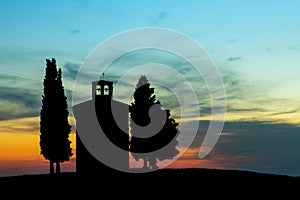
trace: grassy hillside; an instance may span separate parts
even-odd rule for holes
[[[243,199],[250,196],[262,196],[275,197],[278,195],[284,195],[287,200],[289,196],[298,195],[300,191],[300,177],[294,177],[272,174],[257,173],[249,171],[227,170],[203,169],[163,169],[154,172],[146,173],[137,173],[133,174],[117,172],[113,174],[101,174],[103,173],[85,175],[85,176],[74,173],[63,173],[59,175],[52,175],[46,174],[5,177],[0,177],[0,186],[2,193],[13,188],[17,191],[21,189],[36,190],[40,192],[45,192],[49,195],[55,194],[50,192],[58,192],[62,194],[74,195],[75,197],[80,194],[104,194],[112,196],[122,194],[124,198],[136,195],[135,192],[142,191],[145,195],[162,194],[172,195],[176,196],[184,193],[186,195],[220,195],[226,197],[242,197],[238,199]]]

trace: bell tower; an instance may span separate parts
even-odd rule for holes
[[[98,99],[103,99],[112,100],[113,90],[113,82],[108,81],[104,80],[101,80],[97,81],[93,81],[92,84],[92,98],[93,100]]]

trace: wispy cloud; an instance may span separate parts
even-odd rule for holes
[[[298,109],[289,110],[280,112],[271,113],[270,115],[274,115],[272,116],[277,115],[281,115],[290,114],[299,113],[300,109],[300,108],[296,108]]]
[[[300,148],[298,142],[300,139],[299,130],[300,132],[300,127],[298,126],[283,123],[279,124],[271,124],[268,122],[247,121],[233,122],[226,122],[224,126],[223,131],[217,143],[205,159],[199,159],[198,154],[203,141],[203,139],[210,121],[200,121],[199,131],[190,147],[171,167],[188,167],[190,166],[202,168],[202,167],[217,168],[243,169],[246,170],[250,169],[255,171],[262,172],[275,173],[291,175],[300,175]]]
[[[232,105],[230,105],[226,107],[227,111],[230,112],[240,113],[245,112],[266,112],[267,110],[267,109],[255,107],[251,107],[253,106],[246,108],[248,107],[244,107],[238,108],[240,107],[235,107]]]
[[[243,57],[239,56],[235,56],[237,57],[228,57],[227,60],[231,62],[243,60]]]
[[[166,20],[169,14],[167,11],[162,11],[158,12],[155,16],[153,16],[147,20],[151,25],[155,25],[156,26],[160,24],[165,20]]]
[[[189,149],[185,152],[183,156],[178,159],[173,163],[170,165],[166,167],[171,168],[198,168],[219,169],[233,169],[238,165],[246,165],[247,161],[249,162],[250,158],[245,156],[239,155],[227,155],[217,151],[215,149],[210,152],[209,156],[203,159],[199,159],[198,157],[198,153],[199,149],[195,148],[193,149]]]
[[[262,120],[290,123],[299,123],[300,121],[296,119],[293,115],[300,113],[299,109],[300,105],[298,101],[290,98],[277,98],[271,95],[270,92],[274,91],[274,85],[267,85],[259,81],[254,82],[250,80],[246,77],[239,73],[235,71],[227,69],[222,69],[222,75],[226,90],[227,115],[227,120],[253,120],[264,121]]]
[[[168,12],[166,11],[162,11],[158,13],[157,18],[161,20],[165,19],[168,15]]]
[[[229,43],[234,43],[238,41],[238,38],[231,38],[229,39],[228,40]]]
[[[35,134],[39,133],[39,124],[40,118],[38,117],[25,117],[23,118],[14,119],[4,120],[0,121],[0,127],[1,133],[22,134],[32,134],[37,135]]]
[[[80,64],[69,62],[68,62],[64,64],[62,68],[63,73],[63,77],[66,79],[69,79],[70,81],[74,81],[76,77],[78,70],[80,66]]]
[[[294,51],[299,50],[300,44],[294,44],[287,47],[287,48],[292,51]]]
[[[71,30],[67,32],[72,35],[79,34],[80,32],[80,30]]]
[[[40,78],[29,77],[25,77],[25,75],[16,75],[0,74],[0,120],[4,120],[17,118],[32,117],[39,115],[42,104],[43,82],[44,78],[44,74],[40,76]],[[76,69],[68,65],[65,70],[63,67],[63,83],[68,102],[68,105],[71,105],[73,80]]]
[[[41,105],[41,98],[40,93],[34,90],[26,89],[28,88],[16,87],[0,87],[0,120],[16,118],[29,117],[36,116],[39,114],[39,110]]]
[[[287,109],[279,105],[283,103],[289,107],[288,110],[296,110],[300,105],[292,104],[290,99],[284,101],[280,99],[268,96],[269,90],[268,86],[257,82],[253,82],[243,75],[237,72],[227,68],[222,68],[221,75],[225,86],[226,92],[227,112],[228,120],[255,120],[270,120],[279,122],[285,119],[287,123],[288,118],[279,119],[275,119],[275,113],[281,113]],[[148,49],[129,53],[121,57],[114,62],[107,71],[107,77],[112,80],[116,81],[130,70],[134,69],[134,67],[142,65],[146,63],[159,63],[175,70],[180,74],[185,77],[187,81],[191,84],[193,92],[197,95],[198,105],[202,116],[210,116],[211,112],[211,96],[209,92],[205,81],[201,75],[195,76],[198,72],[186,61],[166,52],[151,50]],[[154,67],[149,67],[141,73],[149,76],[149,80],[153,87],[154,85],[157,96],[163,104],[172,109],[175,116],[180,116],[180,106],[176,95],[170,96],[168,89],[173,90],[175,88],[180,96],[188,97],[189,88],[185,86],[176,78],[170,78],[170,74],[166,73],[162,73],[158,74]],[[128,101],[133,91],[139,76],[131,74],[121,81],[121,87],[116,90],[113,96],[124,102]],[[167,80],[167,89],[152,83],[162,83],[162,80]],[[232,60],[243,59],[240,57],[233,57]],[[218,93],[218,88],[211,92]],[[187,98],[185,102],[192,104]],[[223,102],[225,97],[220,97]],[[273,117],[270,116],[273,112]]]

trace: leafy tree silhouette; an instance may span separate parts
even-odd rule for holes
[[[68,122],[68,113],[67,99],[64,93],[64,88],[62,82],[62,74],[61,69],[57,70],[56,61],[53,57],[52,60],[46,58],[46,72],[43,85],[44,85],[44,93],[42,96],[42,106],[40,114],[40,143],[41,153],[45,159],[49,160],[50,164],[50,174],[54,174],[54,163],[56,163],[56,173],[60,173],[60,163],[68,161],[73,154],[72,152],[72,148],[70,148],[71,141],[69,140],[69,136],[71,129],[71,127]]]
[[[164,109],[160,101],[156,99],[156,95],[154,93],[154,88],[151,88],[147,78],[145,75],[142,75],[137,82],[136,89],[134,93],[134,102],[129,106],[130,118],[130,124],[132,137],[130,143],[130,150],[132,155],[135,160],[144,159],[144,168],[150,167],[152,169],[158,169],[157,161],[161,161],[167,159],[171,159],[175,157],[179,152],[176,148],[178,141],[174,138],[178,136],[179,132],[177,128],[178,124],[175,120],[171,117],[170,110]],[[138,131],[142,131],[136,126],[147,126],[151,120],[149,116],[149,109],[154,105],[158,105],[161,112],[166,112],[166,119],[162,125],[163,128],[156,134],[148,138],[141,138],[136,136]]]

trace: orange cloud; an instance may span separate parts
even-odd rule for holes
[[[209,154],[209,155],[202,159],[198,158],[199,148],[190,148],[192,149],[187,149],[187,150],[183,155],[170,165],[166,168],[205,168],[222,169],[226,169],[234,167],[237,163],[245,162],[248,158],[246,156],[238,155],[229,155],[223,154],[216,149],[213,149]]]

